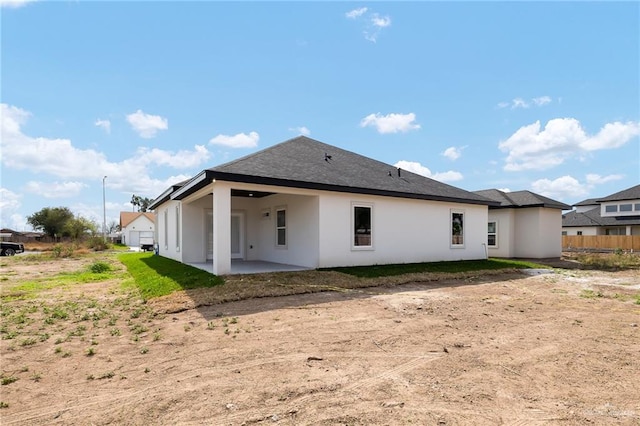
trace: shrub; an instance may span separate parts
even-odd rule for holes
[[[100,261],[95,261],[97,262],[92,263],[89,267],[90,272],[98,274],[98,273],[102,273],[110,271],[112,269],[110,265],[104,262]]]
[[[103,237],[98,235],[94,235],[88,239],[86,243],[89,248],[94,250],[97,251],[102,251],[106,250],[110,248],[110,244]]]

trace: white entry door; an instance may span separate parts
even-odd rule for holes
[[[231,212],[231,227],[230,231],[231,249],[231,259],[243,259],[244,257],[245,236],[244,233],[244,213],[240,212]]]

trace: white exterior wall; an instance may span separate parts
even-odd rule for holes
[[[202,263],[206,261],[206,246],[207,242],[206,227],[206,219],[207,221],[206,211],[212,209],[212,196],[201,198],[191,203],[181,203],[182,207],[181,213],[182,217],[181,249],[183,262],[192,263]]]
[[[515,246],[514,257],[547,258],[560,257],[562,252],[562,238],[561,234],[562,228],[562,218],[561,211],[557,209],[541,208],[526,208],[522,209],[515,209],[516,220],[515,229]]]
[[[320,236],[319,267],[349,266],[450,260],[481,259],[486,258],[485,251],[488,207],[475,205],[352,194],[341,194],[322,192],[319,198],[319,232]],[[353,249],[352,211],[354,203],[372,205],[372,249]],[[464,212],[464,233],[465,243],[463,248],[451,246],[451,208]]]
[[[176,238],[177,237],[176,226],[176,206],[180,206],[181,203],[177,201],[167,201],[156,210],[158,223],[158,249],[160,254],[178,261],[183,261],[182,254]],[[165,228],[165,217],[168,221]],[[183,224],[184,220],[180,220]],[[179,235],[183,235],[181,231]],[[183,209],[181,206],[181,213]]]
[[[515,213],[514,209],[495,209],[489,210],[488,217],[489,222],[496,221],[497,231],[497,247],[488,246],[490,257],[499,257],[508,258],[515,257]]]
[[[599,235],[597,227],[564,227],[563,226],[562,231],[568,233],[565,235],[578,235],[579,230],[581,233],[582,231],[582,235],[590,235],[592,236]]]
[[[155,224],[144,215],[141,215],[131,222],[122,230],[122,234],[124,237],[125,244],[130,245],[133,240],[131,237],[131,232],[154,232]]]

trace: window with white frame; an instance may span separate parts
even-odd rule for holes
[[[453,246],[460,247],[464,246],[464,211],[455,211],[451,210],[451,245]]]
[[[276,210],[276,247],[287,247],[287,226],[286,207],[277,207]]]
[[[163,223],[164,221],[164,248],[167,249],[168,249],[168,209],[165,209],[163,214],[164,218]]]
[[[491,247],[497,247],[497,222],[495,221],[491,221],[489,222],[488,223],[488,246]]]
[[[620,212],[631,212],[633,207],[633,205],[629,203],[630,204],[620,204],[619,209]]]
[[[176,250],[180,252],[180,207],[181,206],[177,205],[175,211],[176,209],[176,225],[175,223],[176,229]]]
[[[370,249],[373,247],[372,242],[372,205],[362,204],[352,204],[352,222],[353,238],[352,240],[353,248],[361,248]]]
[[[636,203],[635,205],[634,203],[634,210],[636,211],[640,211],[640,203]]]
[[[617,212],[618,210],[618,206],[616,205],[606,205],[605,208],[605,212],[610,213]]]

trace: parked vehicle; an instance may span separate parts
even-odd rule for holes
[[[18,253],[24,253],[24,245],[21,243],[5,242],[1,242],[0,252],[0,256],[13,256]]]
[[[149,251],[154,249],[154,238],[152,237],[142,237],[141,235],[140,240],[140,249],[144,251]]]

